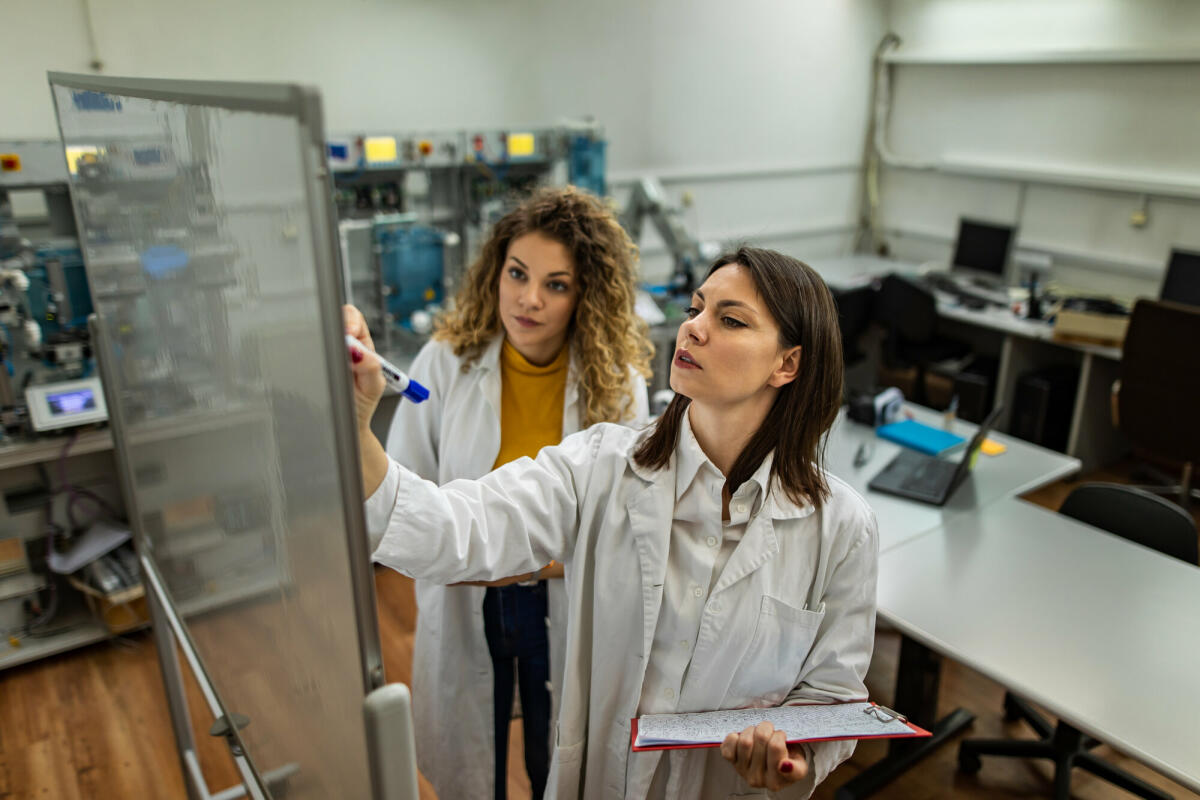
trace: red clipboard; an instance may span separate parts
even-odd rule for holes
[[[930,732],[912,723],[906,719],[899,719],[912,733],[908,735],[898,733],[874,734],[863,736],[846,736],[824,737],[788,740],[788,744],[867,739],[890,739],[899,738],[912,739],[927,738],[933,736]],[[638,718],[631,719],[631,750],[635,752],[642,752],[660,750],[673,750],[698,749],[719,747],[721,743],[702,743],[671,745],[637,746]],[[827,704],[792,704],[797,706],[804,705],[829,705]],[[872,707],[878,707],[877,703],[869,701]],[[862,700],[846,701],[847,702],[863,702]]]

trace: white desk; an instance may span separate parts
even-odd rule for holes
[[[1075,473],[1081,467],[1078,460],[1003,434],[991,433],[991,438],[1006,445],[1008,451],[998,456],[980,456],[975,469],[944,506],[938,507],[868,490],[867,484],[903,448],[876,435],[873,428],[847,419],[843,410],[826,440],[826,466],[829,472],[845,481],[866,498],[876,513],[879,523],[881,552],[891,549],[915,537],[938,528],[954,517],[969,514],[1000,499],[1026,492]],[[906,408],[916,420],[937,427],[942,427],[943,414],[907,403]],[[951,429],[969,440],[977,429],[976,425],[956,420]],[[864,465],[856,468],[852,463],[861,444],[873,454]],[[958,448],[948,456],[954,459],[961,457],[963,448]]]
[[[997,428],[1007,430],[1017,379],[1025,372],[1042,366],[1072,362],[1078,365],[1080,371],[1066,453],[1080,459],[1085,469],[1093,469],[1113,460],[1128,449],[1127,441],[1112,426],[1109,408],[1112,383],[1117,377],[1121,352],[1119,348],[1053,340],[1053,326],[1044,322],[1022,319],[1001,308],[969,309],[947,295],[935,292],[940,317],[985,337],[1000,338],[998,350],[999,363],[994,402],[1005,407]],[[919,272],[919,264],[865,255],[813,260],[809,263],[831,286],[849,288],[866,284],[889,273],[914,274]]]
[[[1200,785],[1200,569],[1019,500],[1008,499],[983,508],[979,513],[957,516],[940,529],[880,555],[879,614],[907,635],[990,677],[1078,728],[1197,792]]]
[[[971,476],[942,508],[866,491],[866,484],[900,448],[876,437],[873,429],[842,418],[836,422],[826,442],[827,468],[862,492],[876,512],[880,534],[878,614],[904,634],[896,683],[895,706],[935,734],[931,740],[893,745],[888,755],[837,790],[837,798],[866,798],[966,728],[974,716],[963,708],[941,716],[937,707],[940,656],[951,656],[1045,707],[1079,729],[1114,746],[1187,786],[1200,789],[1200,750],[1191,729],[1200,704],[1200,606],[1200,570],[1016,499],[1016,495],[1077,471],[1080,461],[1003,435],[994,436],[1010,448],[997,458],[981,457]],[[855,470],[853,456],[863,442],[874,445],[874,455],[867,464]],[[917,421],[940,425],[941,414],[909,405]],[[954,432],[970,436],[977,426],[957,421]],[[1178,711],[1181,697],[1192,704]]]

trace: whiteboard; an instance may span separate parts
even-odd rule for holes
[[[226,715],[243,714],[250,722],[239,733],[242,747],[258,775],[284,767],[294,768],[288,798],[369,797],[371,793],[362,699],[383,681],[365,529],[351,386],[342,332],[340,283],[319,101],[313,92],[295,86],[147,81],[50,75],[70,176],[70,185],[101,338],[110,413],[139,547],[158,573]]]

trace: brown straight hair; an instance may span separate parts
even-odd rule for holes
[[[822,437],[834,422],[843,396],[842,345],[836,305],[829,288],[815,271],[801,261],[770,250],[744,246],[717,259],[705,277],[730,264],[746,269],[779,329],[781,348],[801,346],[799,370],[794,380],[781,387],[771,409],[730,470],[726,485],[732,495],[774,450],[769,482],[778,484],[793,503],[801,505],[807,502],[819,509],[830,492],[824,476]],[[691,400],[677,394],[634,454],[636,464],[655,469],[667,468],[678,439],[681,420]]]

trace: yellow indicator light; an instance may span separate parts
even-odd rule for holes
[[[93,162],[103,153],[102,148],[95,146],[69,146],[65,148],[66,157],[69,173],[73,175],[77,174],[78,168],[78,164],[82,161],[85,163]]]
[[[525,157],[534,155],[535,149],[535,136],[531,133],[510,133],[507,138],[508,150],[508,155],[510,158],[519,157]]]
[[[391,163],[398,160],[397,140],[393,137],[369,137],[364,140],[365,159],[368,164]]]

